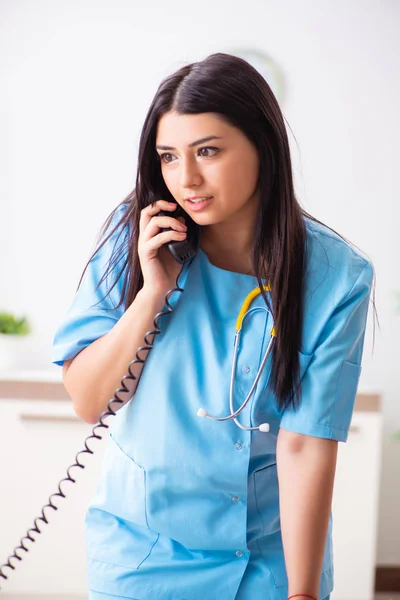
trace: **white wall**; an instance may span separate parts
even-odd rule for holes
[[[372,310],[366,340],[361,388],[382,392],[385,422],[378,555],[378,564],[400,564],[399,471],[400,445],[392,440],[394,430],[400,427],[398,344],[400,333],[400,317],[394,315],[393,288],[400,289],[399,203],[395,197],[398,160],[400,43],[398,36],[400,4],[389,0],[262,1],[204,0],[200,3],[154,1],[150,2],[78,0],[1,0],[0,5],[0,199],[0,307],[30,316],[34,326],[34,350],[26,360],[29,367],[49,367],[52,337],[73,296],[80,275],[100,227],[110,210],[127,195],[134,185],[138,139],[145,113],[161,79],[188,61],[201,59],[210,53],[235,48],[259,48],[272,56],[280,65],[286,76],[287,94],[283,110],[297,140],[300,152],[291,136],[298,197],[305,208],[357,244],[374,262],[377,274],[376,303],[382,329],[376,331],[375,351],[372,356]]]

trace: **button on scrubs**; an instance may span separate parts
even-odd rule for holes
[[[172,295],[173,313],[160,319],[161,330],[147,358],[135,396],[113,418],[98,486],[86,513],[86,537],[89,599],[111,598],[165,600],[286,600],[288,588],[280,526],[276,449],[279,427],[306,435],[346,442],[359,378],[373,272],[370,263],[334,233],[306,218],[307,239],[302,342],[299,354],[303,393],[300,409],[280,411],[268,384],[271,367],[270,356],[252,398],[237,419],[244,425],[253,427],[265,422],[271,424],[269,433],[242,430],[231,420],[221,422],[196,416],[200,406],[215,416],[229,415],[229,390],[236,320],[246,295],[258,285],[255,277],[215,267],[201,249],[184,269],[180,282],[185,292]],[[59,365],[110,330],[122,315],[125,308],[115,309],[122,287],[122,277],[106,299],[96,305],[114,281],[115,272],[96,289],[115,244],[126,244],[127,232],[118,237],[118,230],[91,262],[82,282],[55,335],[52,362]],[[234,409],[239,408],[251,386],[267,346],[273,322],[270,313],[256,310],[246,318],[239,349],[234,392]],[[332,522],[331,514],[318,597],[325,600],[333,589]],[[266,305],[259,294],[250,307]],[[114,223],[126,208],[123,204],[114,215]]]

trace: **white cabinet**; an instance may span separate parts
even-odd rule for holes
[[[378,412],[354,412],[348,441],[344,444],[339,442],[339,449],[332,508],[333,516],[333,543],[335,574],[335,586],[330,600],[372,600],[374,596],[378,515],[382,437],[382,415]]]
[[[1,464],[0,491],[0,565],[5,563],[29,528],[33,527],[35,518],[39,517],[50,496],[58,491],[58,482],[67,476],[67,468],[75,462],[76,453],[84,449],[84,439],[91,434],[93,426],[85,423],[77,418],[69,401],[6,400],[2,399],[0,403],[0,456]],[[91,439],[88,444],[95,454],[80,454],[79,461],[87,466],[83,469],[74,467],[69,473],[76,483],[64,482],[61,487],[67,498],[53,497],[53,502],[59,507],[57,511],[47,507],[45,514],[49,523],[37,522],[42,534],[32,534],[36,542],[24,541],[29,552],[18,551],[22,561],[12,560],[16,570],[5,569],[8,581],[0,578],[1,595],[4,599],[24,597],[29,594],[40,594],[34,597],[65,598],[87,598],[86,572],[84,538],[84,518],[87,504],[95,489],[109,429],[96,429],[102,440]],[[107,417],[110,425],[113,417]]]

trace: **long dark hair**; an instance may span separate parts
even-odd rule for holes
[[[259,198],[259,216],[256,220],[253,233],[252,264],[263,296],[274,317],[274,325],[279,333],[274,346],[270,385],[274,392],[281,410],[291,406],[297,408],[301,395],[301,388],[298,352],[300,348],[303,311],[303,283],[306,236],[304,216],[324,225],[301,208],[295,196],[288,138],[282,113],[271,88],[259,72],[243,59],[224,53],[215,53],[201,61],[186,65],[162,81],[149,108],[140,137],[137,175],[135,188],[107,218],[100,236],[108,229],[116,210],[124,203],[128,206],[123,216],[98,247],[87,263],[78,286],[91,259],[118,227],[129,227],[130,232],[125,261],[114,285],[124,272],[123,288],[117,309],[123,304],[128,308],[144,284],[138,254],[138,239],[140,212],[157,197],[175,202],[163,180],[158,155],[155,148],[157,123],[163,115],[172,110],[180,114],[216,113],[219,117],[242,131],[258,150],[260,162],[258,186]],[[121,249],[111,258],[99,286],[121,257]],[[262,286],[263,280],[270,281],[272,306]]]

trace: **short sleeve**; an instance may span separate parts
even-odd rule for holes
[[[117,284],[113,287],[116,279],[121,272],[126,259],[128,235],[128,227],[122,228],[118,227],[91,260],[85,272],[80,285],[69,308],[61,321],[53,339],[52,348],[52,364],[62,366],[65,360],[74,357],[87,346],[100,337],[109,332],[125,311],[124,303],[117,309],[120,300],[124,274],[119,277]],[[123,215],[127,205],[122,205],[117,208],[107,229],[98,244],[100,244],[115,226]],[[111,257],[113,257],[113,267],[102,282],[98,285],[106,271]],[[114,265],[114,256],[116,260]]]
[[[336,306],[327,321],[323,326],[317,343],[302,379],[302,395],[300,406],[295,410],[291,408],[285,410],[281,419],[280,426],[287,430],[307,435],[346,442],[353,412],[360,374],[368,310],[373,278],[373,267],[368,262],[362,269],[350,290]]]

